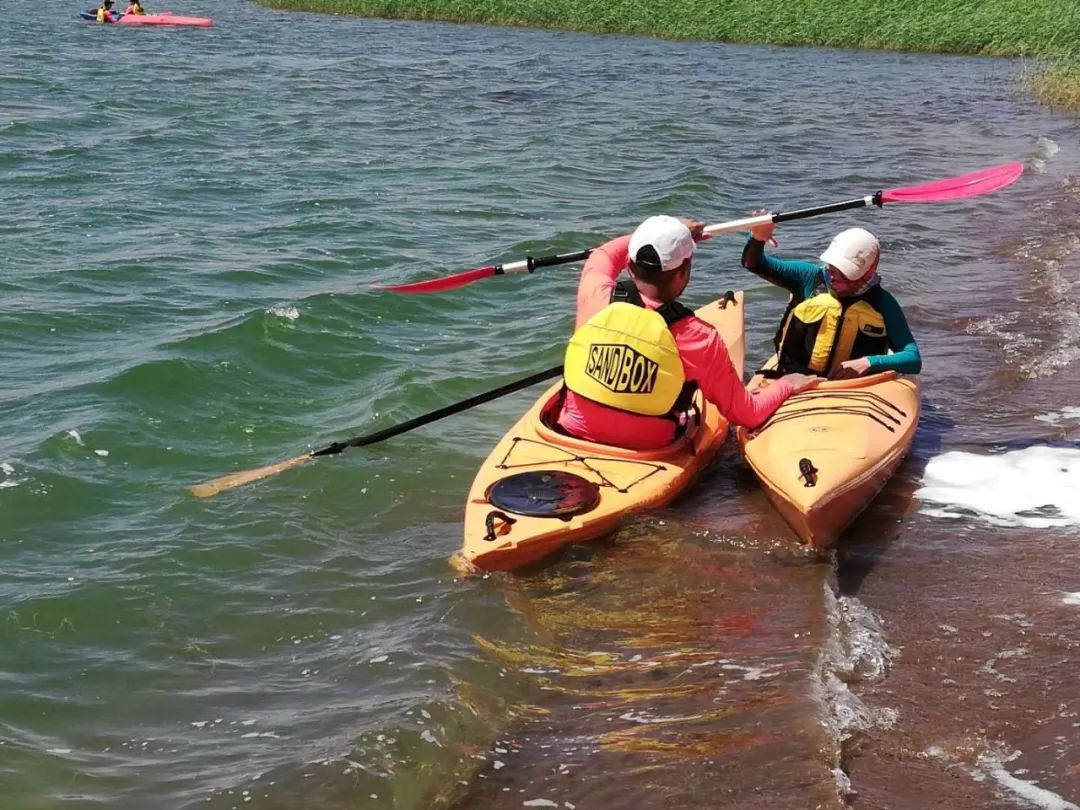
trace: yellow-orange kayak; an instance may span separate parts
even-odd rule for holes
[[[562,381],[547,390],[526,414],[503,437],[480,468],[471,487],[465,509],[463,548],[451,561],[461,571],[513,570],[540,559],[568,544],[591,540],[613,531],[625,515],[665,505],[686,489],[711,459],[726,437],[729,425],[717,408],[697,394],[696,412],[685,435],[668,447],[650,451],[636,451],[580,440],[553,431],[544,420],[557,407]],[[744,353],[743,295],[740,291],[729,299],[711,303],[695,312],[698,317],[716,326],[727,345],[735,369],[742,374]]]
[[[744,458],[756,474],[771,501],[802,541],[818,548],[828,547],[873,499],[895,471],[913,442],[920,411],[918,378],[887,372],[850,380],[820,382],[817,387],[793,396],[760,428],[752,432],[740,427],[736,433]],[[760,374],[751,380],[751,388],[770,384]]]

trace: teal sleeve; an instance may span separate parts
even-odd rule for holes
[[[906,374],[918,374],[921,370],[922,364],[920,351],[911,331],[901,306],[890,293],[883,291],[880,301],[880,310],[884,317],[890,347],[892,354],[868,356],[870,363],[870,372],[876,373],[891,370]]]
[[[799,299],[809,297],[820,280],[823,268],[822,263],[813,261],[782,259],[766,254],[764,250],[764,243],[751,237],[744,248],[741,264],[747,269],[767,281],[787,290]]]

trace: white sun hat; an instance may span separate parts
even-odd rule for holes
[[[852,228],[840,232],[821,255],[820,260],[834,267],[848,279],[854,281],[862,278],[875,267],[880,254],[880,245],[878,240],[872,233],[860,228]]]
[[[632,234],[629,245],[629,258],[637,264],[647,268],[657,268],[657,256],[659,260],[659,269],[670,271],[679,268],[685,260],[693,256],[695,248],[694,240],[688,227],[680,220],[668,215],[656,215],[648,218],[642,222]],[[651,247],[652,251],[646,250],[644,255],[639,256],[642,250]]]

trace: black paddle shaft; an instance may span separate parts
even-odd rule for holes
[[[590,248],[584,250],[543,257],[528,257],[528,271],[531,273],[538,268],[558,265],[580,261],[587,259],[594,250]]]
[[[793,220],[802,219],[824,214],[864,207],[870,204],[882,207],[882,191],[878,191],[869,198],[865,197],[857,198],[841,202],[775,214],[772,218],[773,223],[779,223]]]
[[[337,454],[349,447],[361,447],[379,442],[504,396],[562,375],[563,366],[559,365],[514,382],[488,391],[417,417],[397,425],[366,435],[334,443],[310,454],[312,457]]]
[[[541,257],[527,256],[524,262],[524,269],[531,274],[537,269],[545,267],[554,266],[586,260],[593,251],[592,247],[584,250]],[[503,264],[495,265],[494,275],[504,275],[506,271]],[[512,266],[517,266],[520,272],[520,262],[513,262]]]

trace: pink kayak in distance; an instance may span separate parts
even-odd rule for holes
[[[162,25],[208,27],[213,26],[213,20],[209,18],[175,15],[170,12],[162,12],[158,13],[137,15],[133,14],[125,14],[119,19],[119,24],[136,25]]]
[[[118,15],[117,24],[124,25],[147,26],[177,26],[200,27],[213,27],[213,20],[209,18],[176,15],[170,12],[162,12],[150,14],[128,14]],[[80,15],[85,19],[94,19],[93,15],[84,12]]]

